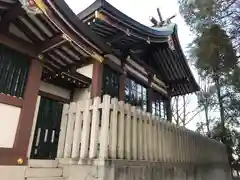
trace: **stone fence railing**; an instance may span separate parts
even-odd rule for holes
[[[149,113],[139,110],[135,107],[113,98],[111,99],[109,95],[104,95],[102,102],[100,97],[83,101],[73,102],[69,105],[65,103],[62,117],[61,130],[60,134],[57,158],[86,159],[115,159],[138,160],[157,162],[184,163],[202,164],[209,163],[227,163],[227,156],[225,146],[218,142],[208,138],[182,127],[162,121]]]

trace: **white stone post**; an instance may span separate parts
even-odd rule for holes
[[[157,131],[156,126],[157,128],[156,124],[157,126],[156,118],[151,119],[153,120],[152,123],[153,127],[152,125],[153,136],[153,140],[152,138],[153,144],[153,153],[154,157],[153,160],[156,161],[158,160],[158,148],[157,135]]]
[[[81,137],[82,129],[82,125],[83,121],[82,123],[83,118],[81,110],[81,107],[82,101],[78,101],[76,105],[76,117],[74,129],[73,138],[72,154],[72,158],[79,158],[80,154],[80,147]]]
[[[125,116],[124,107],[124,103],[125,102],[121,101],[119,103],[120,112],[118,124],[118,134],[119,132],[118,137],[118,154],[121,160],[122,159],[124,158],[125,147],[124,144],[125,137],[124,139],[125,135]]]
[[[70,105],[68,117],[68,122],[67,127],[66,138],[64,152],[64,158],[70,158],[72,153],[71,154],[73,139],[73,133],[75,121],[76,113],[76,103],[74,102],[73,101]]]
[[[89,99],[85,101],[85,103],[83,115],[83,125],[82,132],[81,143],[80,158],[83,159],[88,157],[89,153],[88,150],[89,152],[89,147],[90,125],[91,120],[90,113],[90,109],[89,109],[91,104],[91,100]]]
[[[138,151],[137,140],[137,130],[138,126],[137,121],[137,114],[136,107],[134,106],[131,107],[131,112],[133,116],[132,117],[132,142],[133,160],[137,160]]]
[[[111,139],[111,143],[110,141],[111,147],[111,158],[116,159],[117,155],[117,142],[118,136],[117,132],[118,120],[118,100],[117,98],[113,98],[112,101],[113,109],[111,113],[110,128],[111,128],[110,132],[112,133],[110,135]]]
[[[177,134],[177,127],[175,126],[172,127],[173,131],[173,148],[174,158],[174,162],[177,162],[178,160],[178,142],[177,137],[178,139]]]
[[[162,159],[161,158],[161,136],[160,138],[161,134],[160,133],[159,121],[160,120],[156,121],[156,135],[157,149],[157,160],[159,163]]]
[[[63,158],[64,156],[64,151],[66,136],[67,126],[68,120],[69,106],[68,104],[64,104],[63,108],[61,121],[60,132],[58,145],[57,158]]]
[[[151,115],[150,113],[147,113],[148,121],[149,119],[148,130],[149,134],[148,138],[150,139],[148,139],[149,145],[149,157],[151,158],[148,158],[152,161],[154,160],[154,156],[153,152],[154,154],[153,148],[154,150],[153,145],[153,124],[152,120]]]
[[[99,158],[102,159],[102,160],[107,158],[108,157],[109,139],[109,134],[110,116],[110,101],[111,97],[109,95],[105,95],[103,96],[102,111],[102,115],[101,130],[100,141],[100,145]]]
[[[144,138],[143,134],[144,134],[143,126],[143,122],[141,110],[139,110],[137,111],[138,117],[138,138],[137,136],[138,142],[138,158],[139,160],[143,160],[144,145],[143,147],[144,140],[143,138]]]
[[[163,161],[166,162],[167,162],[168,158],[167,155],[168,157],[167,150],[167,133],[166,135],[167,131],[166,123],[162,122],[161,124],[161,128],[162,134],[161,132],[162,136],[162,145],[163,143],[162,149]]]
[[[94,99],[92,113],[92,123],[91,127],[90,144],[89,157],[91,158],[95,158],[97,156],[97,152],[99,137],[99,123],[100,117],[99,106],[101,102],[101,98],[99,97],[95,97]]]
[[[144,160],[148,160],[149,158],[149,137],[148,139],[149,134],[148,123],[148,118],[146,113],[145,112],[143,116],[144,120],[143,127],[144,132],[143,130],[144,134],[144,142],[143,140],[144,146]]]
[[[179,162],[180,162],[180,152],[181,148],[180,141],[180,136],[179,129],[180,128],[176,127],[176,161]]]
[[[132,152],[131,144],[132,142],[131,143],[132,137],[132,129],[131,114],[131,106],[128,104],[125,105],[125,110],[127,114],[126,119],[126,127],[125,125],[126,131],[125,141],[126,151],[126,156],[128,160],[131,160]]]

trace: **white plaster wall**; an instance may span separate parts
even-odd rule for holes
[[[44,92],[55,95],[56,96],[58,96],[66,99],[70,99],[71,92],[68,90],[54,85],[41,81],[40,86],[40,88],[39,89]]]
[[[89,64],[91,65],[84,66],[80,68],[77,69],[77,72],[83,75],[92,79],[93,69],[93,64]]]
[[[25,174],[26,166],[0,166],[0,171],[1,177],[0,179],[3,180],[25,180]]]
[[[14,143],[16,132],[19,120],[21,109],[21,108],[5,104],[1,103],[0,104],[0,147],[7,148],[12,148]]]
[[[90,87],[88,88],[75,89],[73,97],[73,101],[76,102],[80,100],[86,100],[90,98]]]

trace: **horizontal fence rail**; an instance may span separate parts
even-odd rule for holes
[[[59,158],[86,159],[115,159],[142,160],[156,162],[191,163],[195,164],[210,163],[227,163],[227,153],[224,145],[214,140],[208,138],[182,127],[162,121],[149,113],[141,111],[135,107],[118,100],[107,95],[104,95],[102,101],[100,97],[83,101],[73,102],[69,105],[65,104],[63,109],[60,135],[57,156]]]

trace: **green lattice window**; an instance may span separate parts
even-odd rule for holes
[[[137,106],[142,108],[140,109],[147,110],[147,93],[146,88],[142,85],[138,83],[131,79],[127,78],[125,80],[125,102],[130,103],[132,105]]]
[[[28,75],[29,63],[29,62],[26,57],[19,53],[5,46],[1,45],[0,46],[0,93],[2,93],[21,98],[23,97],[25,87]]]
[[[163,96],[158,92],[153,92],[152,110],[152,114],[161,118],[162,119],[167,119],[166,103],[166,98]]]
[[[104,66],[103,74],[102,89],[102,94],[107,94],[111,96],[111,97],[115,97],[119,98],[119,74],[111,69],[110,67],[106,66]]]

